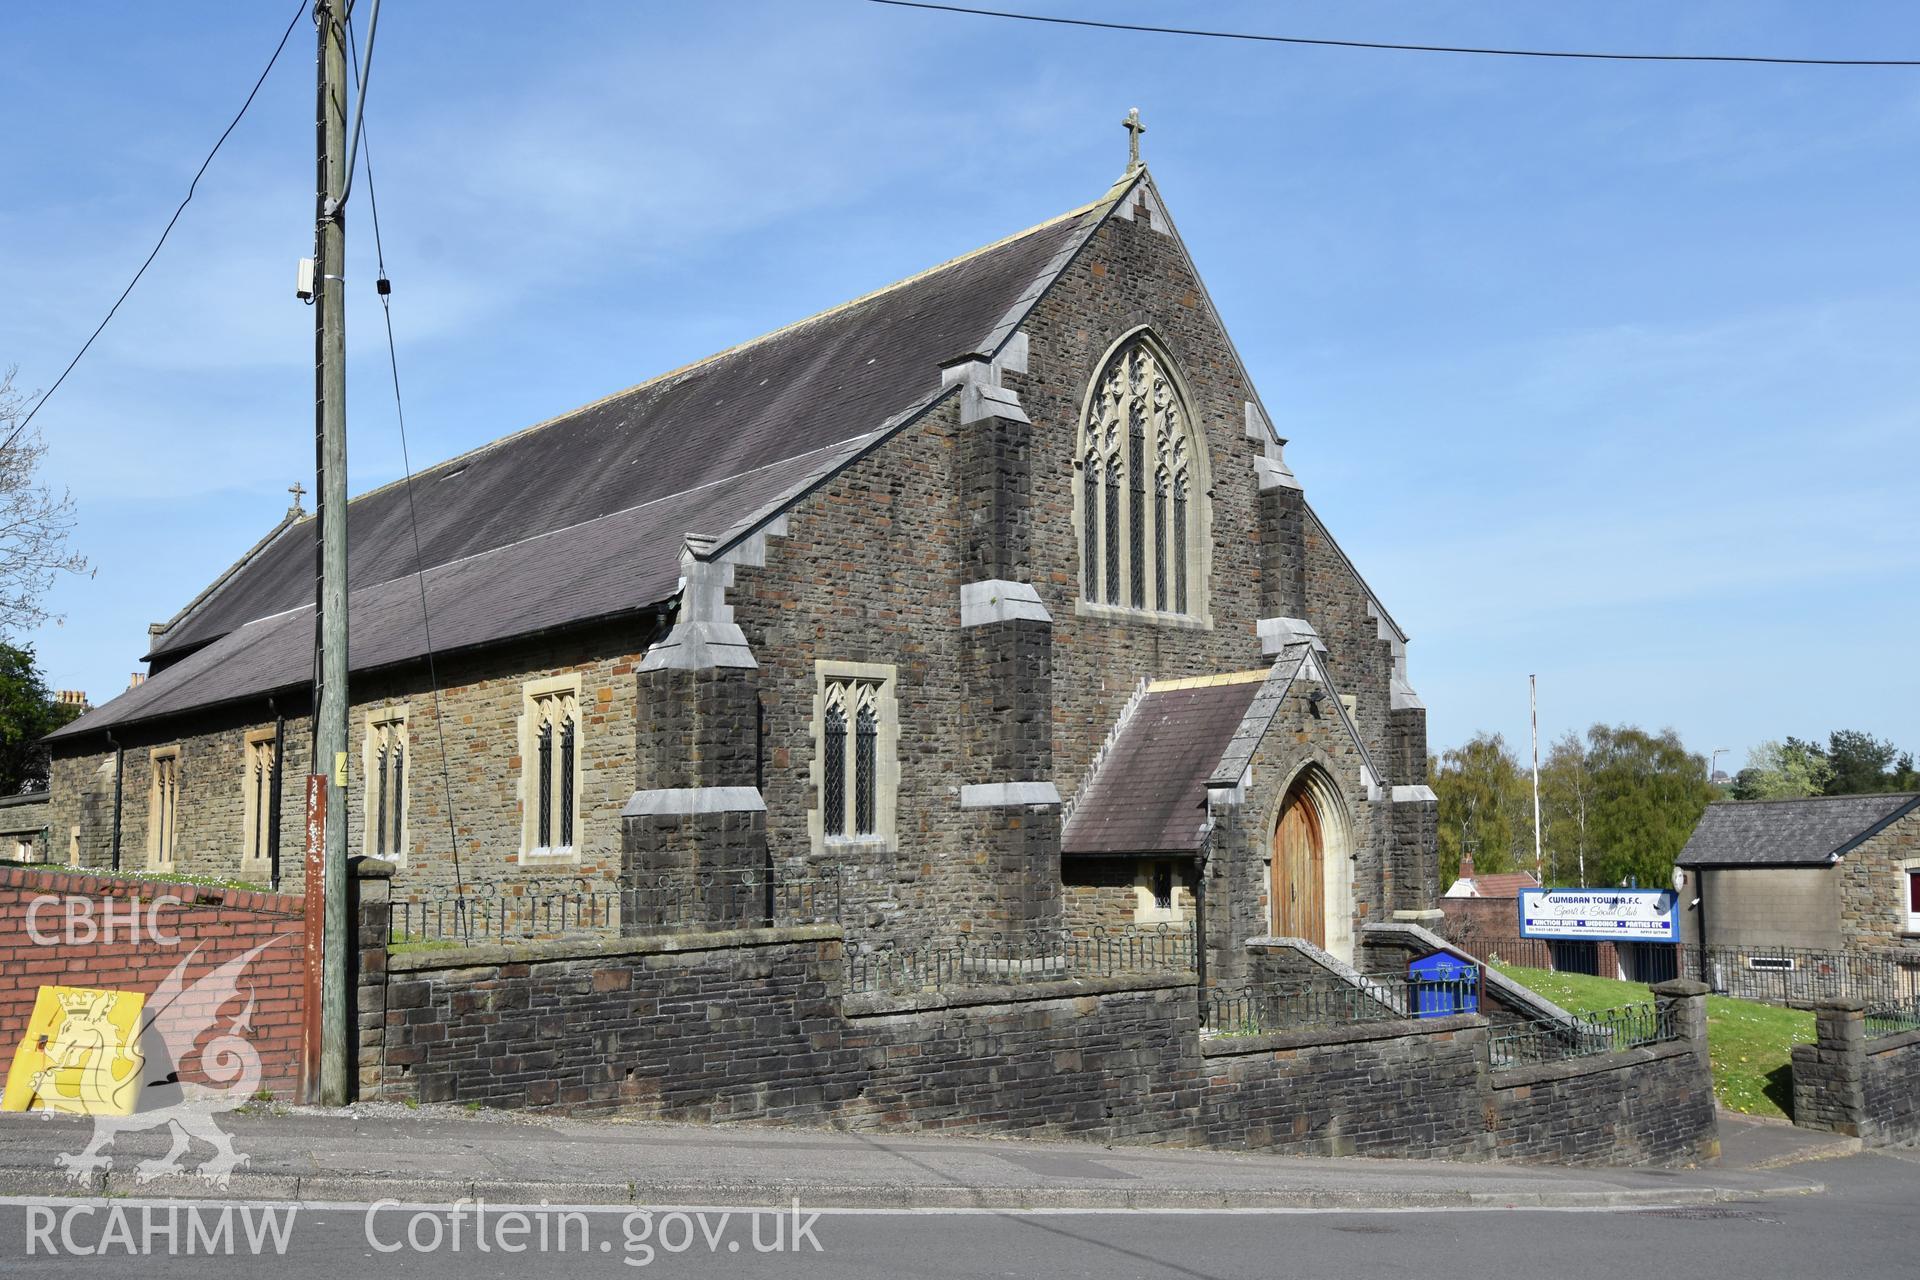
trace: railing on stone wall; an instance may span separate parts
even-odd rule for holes
[[[1868,1007],[1864,1015],[1864,1035],[1868,1040],[1920,1030],[1920,995],[1903,1003],[1886,1003]]]
[[[1538,1019],[1492,1027],[1488,1039],[1488,1059],[1494,1067],[1523,1066],[1614,1052],[1679,1038],[1681,1031],[1670,1011],[1663,1006],[1644,1004],[1577,1015],[1570,1020]]]
[[[1192,972],[1196,963],[1195,932],[1190,924],[1115,930],[1030,931],[1017,935],[973,934],[919,946],[870,951],[849,950],[845,962],[845,990],[850,994],[928,992],[955,988],[1085,978]]]
[[[1333,976],[1265,985],[1253,985],[1239,991],[1209,992],[1202,1006],[1203,1030],[1209,1034],[1231,1036],[1329,1029],[1374,1022],[1443,1016],[1478,1009],[1480,998],[1479,975],[1475,972],[1457,981],[1438,982],[1397,977],[1366,977],[1356,983]]]
[[[623,930],[629,934],[661,934],[690,931],[790,926],[840,922],[844,891],[839,867],[817,867],[801,871],[756,867],[723,869],[675,869],[631,874],[622,878],[621,911]]]
[[[456,889],[441,886],[391,903],[391,941],[396,942],[445,942],[466,943],[525,941],[615,930],[618,926],[618,893],[583,877],[560,879],[534,877],[516,881],[471,883]]]
[[[1898,1005],[1920,1000],[1920,965],[1880,953],[1763,946],[1714,946],[1703,949],[1690,944],[1682,948],[1681,976],[1706,982],[1716,994],[1776,1004],[1804,1003],[1825,999],[1859,999],[1875,1005]]]

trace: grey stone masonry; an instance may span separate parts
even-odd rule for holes
[[[1868,1146],[1896,1145],[1920,1139],[1920,1029],[1869,1040],[1866,1029],[1866,1008],[1860,1000],[1841,998],[1816,1002],[1816,1042],[1793,1047],[1793,1121],[1798,1126],[1827,1130],[1857,1137]]]
[[[665,664],[647,668],[638,671],[637,752],[639,789],[622,811],[621,921],[623,933],[644,933],[667,924],[666,911],[684,911],[697,876],[764,873],[767,867],[767,822],[759,787],[761,716],[758,666],[716,666],[700,669]]]
[[[1472,1014],[1221,1037],[1201,1030],[1193,974],[1141,974],[932,991],[847,995],[841,930],[834,925],[636,938],[584,938],[403,953],[389,958],[377,1093],[387,1099],[589,1111],[618,1108],[640,1117],[813,1123],[866,1132],[953,1130],[1311,1154],[1668,1164],[1711,1157],[1716,1147],[1711,1094],[1693,1046],[1682,1041],[1509,1072],[1490,1069],[1487,1020]],[[1269,951],[1281,965],[1312,955],[1281,944]]]
[[[1277,487],[1261,491],[1259,498],[1259,526],[1261,557],[1261,617],[1304,617],[1307,611],[1306,586],[1306,561],[1303,542],[1305,499],[1300,488]]]
[[[1025,373],[1028,337],[1016,333],[997,357],[968,356],[946,368],[947,382],[962,384],[955,476],[963,527],[960,661],[964,701],[960,725],[962,805],[969,841],[985,864],[985,898],[976,911],[979,924],[1013,933],[1057,928],[1063,920],[1058,793],[1053,789],[1053,620],[1032,585],[1033,427],[1014,390],[1000,386],[1002,372]]]
[[[368,1096],[379,1087],[385,1029],[388,948],[391,935],[391,887],[395,864],[371,857],[355,857],[350,862],[351,915],[356,925],[356,945],[350,956],[352,968],[350,982],[354,992],[356,1021],[351,1069],[357,1077],[362,1096]]]

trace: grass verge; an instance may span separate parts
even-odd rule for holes
[[[1717,1099],[1726,1109],[1756,1116],[1790,1119],[1792,1098],[1791,1046],[1814,1041],[1813,1013],[1718,996],[1708,996],[1709,1045]],[[1649,988],[1642,984],[1500,964],[1499,971],[1576,1015],[1650,1001]]]

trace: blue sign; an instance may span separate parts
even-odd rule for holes
[[[1478,1011],[1479,968],[1477,963],[1445,952],[1435,952],[1410,962],[1408,967],[1414,1015],[1419,1018],[1434,1018]]]
[[[1670,890],[1595,889],[1521,890],[1518,901],[1520,937],[1565,940],[1636,941],[1674,943],[1679,941],[1676,893]]]

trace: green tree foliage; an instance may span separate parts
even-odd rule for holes
[[[1438,799],[1439,859],[1442,885],[1451,883],[1463,852],[1471,845],[1476,873],[1508,871],[1532,864],[1531,783],[1500,735],[1483,733],[1429,761],[1429,781]]]
[[[50,753],[38,740],[76,717],[80,708],[55,702],[39,671],[32,648],[0,643],[0,794],[9,795],[47,789]]]
[[[1550,884],[1578,884],[1583,860],[1586,884],[1618,885],[1630,878],[1649,888],[1669,884],[1673,862],[1715,792],[1705,779],[1706,759],[1688,752],[1671,730],[1655,735],[1631,726],[1594,725],[1584,738],[1570,734],[1553,743],[1541,767],[1541,827],[1543,855]],[[1497,735],[1482,734],[1430,763],[1430,782],[1439,800],[1439,857],[1443,883],[1451,879],[1464,842],[1476,839],[1475,870],[1485,872],[1533,869],[1531,782],[1527,770]]]
[[[1856,730],[1837,730],[1829,735],[1825,757],[1831,767],[1832,775],[1825,787],[1825,795],[1859,794],[1920,789],[1920,776],[1916,772],[1912,754],[1900,752],[1892,741],[1876,739],[1869,733]]]
[[[1655,736],[1635,727],[1595,725],[1587,733],[1586,767],[1592,783],[1588,875],[1590,883],[1616,885],[1632,878],[1645,887],[1664,887],[1670,880],[1673,863],[1715,793],[1706,779],[1707,759],[1687,751],[1671,728]]]
[[[1749,750],[1746,767],[1739,771],[1730,787],[1733,798],[1740,800],[1763,800],[1797,798],[1826,794],[1833,777],[1833,768],[1820,745],[1789,737],[1783,742],[1768,739]]]

